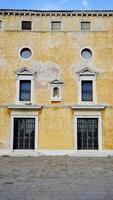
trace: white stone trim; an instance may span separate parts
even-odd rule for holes
[[[80,50],[79,55],[81,59],[87,62],[91,61],[94,57],[94,52],[91,47],[86,46],[84,47]],[[92,57],[89,59],[87,59],[83,58],[81,54],[83,50],[86,50],[84,49],[89,49],[92,53]],[[82,31],[80,32],[84,32],[86,31]]]
[[[22,104],[20,105],[30,104],[28,103],[34,104],[34,101],[35,97],[34,96],[35,94],[34,89],[35,91],[34,86],[35,88],[34,83],[34,76],[32,75],[17,75],[16,82],[16,104]],[[29,101],[20,101],[19,99],[20,85],[20,81],[23,80],[30,80],[31,82],[31,100]]]
[[[13,149],[13,145],[14,139],[13,141],[14,137],[14,128],[13,130],[14,126],[14,118],[35,118],[35,149],[33,151],[37,150],[38,148],[38,112],[24,112],[18,111],[20,112],[16,111],[12,111],[11,116],[11,134],[10,143],[10,147],[11,151],[16,151]],[[23,153],[27,150],[17,150],[18,152],[22,151]],[[28,150],[26,151],[30,151],[32,150]]]
[[[91,110],[93,111],[94,110],[102,110],[106,108],[106,107],[110,107],[110,105],[104,104],[94,104],[86,105],[80,104],[76,104],[70,107],[75,110],[88,110],[86,111]]]
[[[27,46],[24,46],[20,48],[19,51],[19,58],[24,61],[26,61],[30,60],[33,56],[33,49],[32,51],[31,47]],[[31,56],[28,58],[23,58],[21,55],[21,50],[27,48],[31,51]]]
[[[97,151],[88,152],[84,151],[80,152],[80,151],[78,152],[74,150],[41,150],[31,151],[33,150],[25,151],[13,151],[5,149],[1,150],[0,151],[0,156],[10,156],[15,157],[13,156],[19,157],[17,156],[21,157],[20,156],[26,157],[29,156],[33,157],[46,156],[62,156],[79,157],[102,157],[113,156],[113,150],[109,150]]]
[[[80,31],[84,33],[85,32],[89,32],[93,30],[92,27],[92,21],[88,19],[89,20],[85,19],[87,20],[84,19],[82,20],[80,20]],[[90,30],[81,30],[81,23],[83,22],[90,22],[91,28]]]
[[[33,21],[25,18],[23,18],[20,22],[20,30],[23,31],[33,31]],[[23,30],[22,27],[22,23],[23,21],[27,21],[31,22],[31,30]]]
[[[96,87],[96,77],[91,75],[90,77],[90,75],[86,76],[85,75],[83,76],[79,76],[78,81],[78,104],[88,105],[91,104],[97,104],[97,100]],[[93,87],[93,101],[82,101],[82,81],[92,81]]]
[[[77,119],[80,118],[97,118],[98,120],[98,145],[99,149],[96,151],[102,151],[102,119],[101,112],[97,111],[98,112],[94,111],[91,111],[93,112],[87,111],[88,112],[84,111],[75,111],[74,116],[74,141],[75,151],[86,152],[92,152],[92,149],[91,151],[87,150],[89,151],[85,150],[87,151],[82,150],[78,150],[77,147]]]
[[[50,101],[62,101],[62,93],[63,87],[62,86],[64,85],[60,84],[50,84],[50,88],[51,86],[50,91]],[[53,95],[53,91],[56,86],[59,90],[59,97],[54,97]]]
[[[54,20],[54,18],[50,20],[50,28],[49,28],[51,32],[61,32],[63,29],[63,24],[61,20],[60,19],[56,19],[56,17]],[[61,30],[52,30],[52,25],[51,27],[52,23],[53,22],[61,22]]]

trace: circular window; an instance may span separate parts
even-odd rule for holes
[[[25,47],[27,48],[22,48],[20,52],[20,56],[24,59],[28,59],[32,56],[32,52],[29,48]]]
[[[92,51],[90,49],[86,48],[81,51],[81,55],[83,59],[87,60],[92,58]]]

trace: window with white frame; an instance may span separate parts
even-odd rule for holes
[[[82,58],[87,61],[88,60],[90,60],[92,58],[93,54],[91,50],[92,49],[86,48],[85,48],[81,50],[81,58]]]
[[[61,101],[62,99],[62,88],[63,82],[59,80],[55,79],[57,80],[54,80],[50,82],[51,92],[51,98],[50,96],[51,101]]]
[[[91,22],[86,21],[82,21],[81,24],[81,31],[90,31],[91,29]]]
[[[20,58],[21,58],[25,60],[27,60],[31,58],[32,56],[32,50],[28,47],[24,47],[20,49],[19,54]]]
[[[78,78],[78,103],[88,104],[91,103],[95,103],[97,102],[96,87],[96,78],[97,72],[96,72],[93,70],[87,67],[85,68],[82,70],[81,70],[78,72],[77,73],[79,77]]]
[[[61,31],[61,21],[51,21],[51,31]]]
[[[26,68],[23,68],[15,73],[17,74],[16,77],[17,75],[16,84],[16,103],[19,104],[33,104],[34,102],[34,74],[35,76],[34,72],[32,72]]]
[[[22,21],[21,24],[21,29],[24,30],[32,30],[32,21]]]

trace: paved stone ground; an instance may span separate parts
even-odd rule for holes
[[[103,158],[83,158],[63,156],[61,157],[16,157],[0,157],[0,200],[113,200],[113,157]]]

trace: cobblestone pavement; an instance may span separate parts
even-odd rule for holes
[[[4,157],[0,157],[0,200],[113,200],[113,157],[101,158],[82,158],[74,157],[62,156],[60,157]]]

